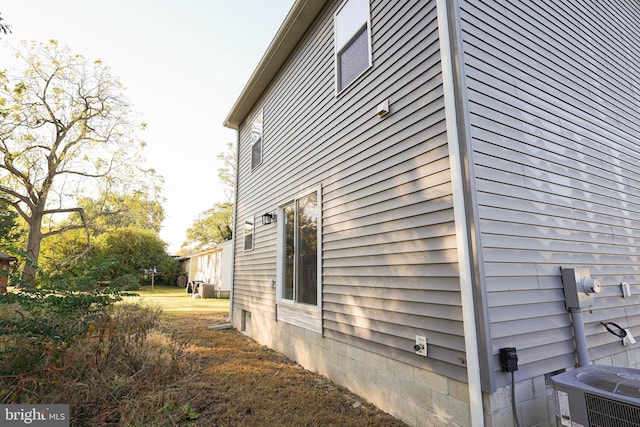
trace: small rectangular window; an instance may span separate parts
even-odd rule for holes
[[[261,111],[254,120],[252,124],[251,131],[251,170],[253,171],[257,166],[261,164],[262,160],[263,124],[263,112]]]
[[[370,26],[369,11],[369,0],[346,0],[336,14],[334,21],[336,76],[337,88],[338,92],[345,88],[365,71],[371,64]]]
[[[254,218],[252,217],[245,221],[244,234],[244,250],[253,250],[254,234]]]

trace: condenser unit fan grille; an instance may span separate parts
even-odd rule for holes
[[[611,370],[595,368],[585,368],[576,374],[576,378],[583,383],[600,390],[624,396],[635,398],[640,398],[640,376],[636,373],[625,370]]]
[[[640,407],[618,401],[587,393],[585,393],[585,398],[589,422],[591,427],[635,427],[640,426]]]

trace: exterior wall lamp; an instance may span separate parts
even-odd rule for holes
[[[277,219],[277,216],[275,212],[270,212],[263,214],[262,219],[262,224],[264,225],[268,225],[270,224]]]

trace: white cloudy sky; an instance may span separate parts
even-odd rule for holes
[[[102,59],[126,86],[128,98],[149,126],[142,136],[148,142],[147,157],[149,164],[165,177],[165,209],[167,216],[160,236],[169,244],[169,251],[176,251],[184,239],[186,230],[198,214],[225,198],[217,181],[217,154],[223,150],[225,143],[235,141],[235,132],[222,126],[223,121],[295,0],[0,0],[0,15],[12,28],[13,33],[3,37],[0,46],[0,70],[7,51],[7,44],[16,46],[20,40],[57,40],[89,59]]]

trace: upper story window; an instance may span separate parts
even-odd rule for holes
[[[335,15],[334,23],[337,91],[341,91],[372,65],[371,54],[369,0],[346,0]]]
[[[262,160],[262,152],[263,130],[263,111],[261,110],[256,117],[253,122],[251,128],[251,133],[250,137],[251,141],[251,170],[253,171],[257,166],[261,164]]]

